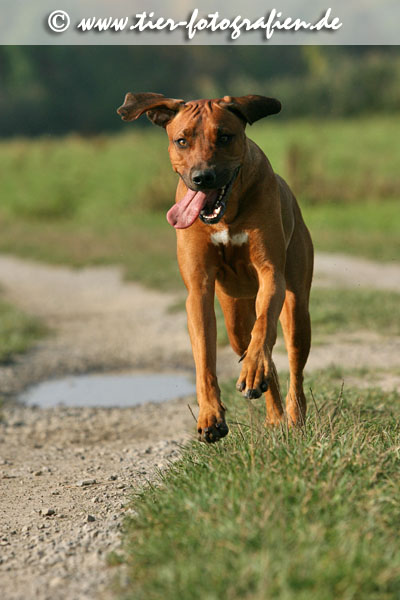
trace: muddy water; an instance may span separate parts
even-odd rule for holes
[[[195,393],[195,387],[189,376],[181,374],[173,374],[123,373],[125,374],[98,374],[71,376],[56,380],[49,381],[33,386],[20,395],[19,400],[29,406],[35,406],[46,408],[62,405],[69,407],[128,407],[150,402],[158,403],[190,395]]]

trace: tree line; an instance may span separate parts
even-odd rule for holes
[[[282,118],[304,117],[329,118],[398,111],[400,104],[400,47],[324,46],[0,46],[0,137],[15,136],[57,135],[72,132],[93,135],[102,132],[119,131],[121,126],[114,109],[121,104],[126,91],[151,91],[185,99],[254,93],[278,97],[283,103]]]

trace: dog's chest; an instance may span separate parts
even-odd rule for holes
[[[226,228],[212,233],[210,238],[213,245],[218,248],[219,260],[219,266],[217,274],[217,280],[226,293],[233,297],[252,297],[257,293],[258,281],[255,269],[251,263],[249,248],[249,234],[243,231],[232,233]]]

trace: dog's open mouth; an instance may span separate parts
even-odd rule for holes
[[[198,217],[206,224],[214,224],[219,222],[223,216],[226,210],[228,197],[232,188],[239,171],[238,166],[229,182],[221,188],[212,190],[206,192],[200,191],[196,191],[189,189],[183,198],[170,209],[167,214],[167,220],[174,228],[181,229],[191,226]]]
[[[213,224],[218,223],[223,216],[226,210],[228,197],[236,177],[238,170],[236,170],[231,180],[224,186],[216,191],[216,198],[213,202],[213,199],[207,201],[205,207],[200,212],[199,218],[206,224]]]

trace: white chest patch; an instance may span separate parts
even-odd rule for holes
[[[228,245],[229,243],[240,246],[248,242],[248,232],[243,232],[237,233],[231,236],[229,234],[229,230],[225,229],[211,234],[211,240],[214,245],[220,245],[218,244]]]
[[[246,232],[242,232],[240,233],[234,234],[231,239],[233,245],[242,245],[248,242],[248,233]]]

